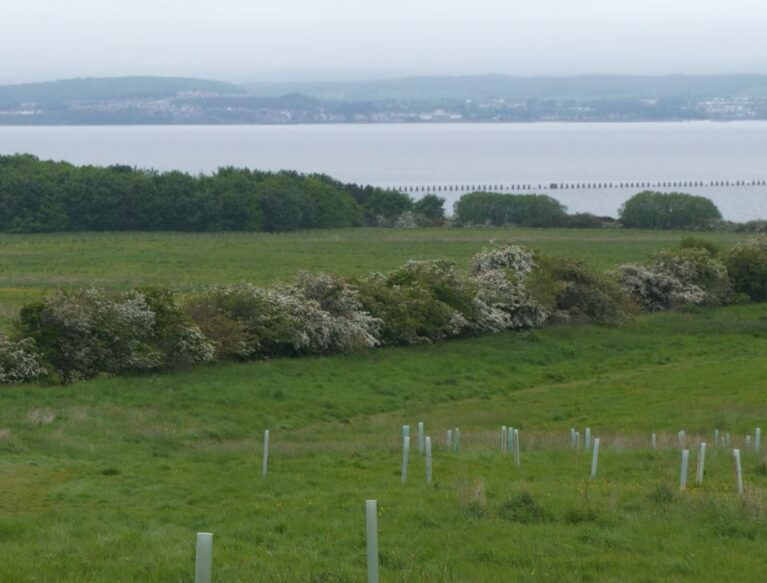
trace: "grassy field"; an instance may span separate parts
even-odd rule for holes
[[[492,241],[502,242],[510,239],[543,251],[579,257],[602,269],[609,269],[623,262],[642,260],[653,252],[676,244],[685,233],[618,230],[467,229],[423,229],[408,231],[384,229],[351,229],[280,234],[252,233],[206,234],[152,233],[93,233],[26,235],[0,235],[0,325],[7,324],[22,304],[57,286],[81,286],[130,287],[140,285],[158,285],[184,290],[208,284],[247,281],[264,285],[275,280],[290,280],[301,270],[327,271],[344,275],[358,275],[373,271],[388,271],[411,259],[449,258],[465,265],[469,258]],[[703,236],[727,248],[744,236],[727,233],[707,233]]]
[[[176,374],[101,379],[69,386],[24,386],[0,388],[0,582],[192,582],[196,531],[214,531],[214,581],[365,581],[364,501],[378,499],[382,581],[758,581],[764,581],[764,545],[767,540],[767,465],[761,453],[744,451],[745,499],[736,496],[731,452],[710,449],[704,485],[679,492],[678,430],[685,429],[692,450],[716,428],[732,433],[736,446],[759,425],[767,432],[767,304],[645,317],[623,327],[570,326],[344,356],[214,366]],[[52,285],[160,283],[178,287],[222,280],[272,281],[306,267],[350,274],[393,267],[410,257],[451,257],[463,262],[490,239],[510,236],[533,247],[577,255],[606,268],[673,244],[680,234],[530,231],[349,232],[275,236],[109,235],[3,237],[3,285],[24,295]],[[424,422],[435,443],[434,484],[425,485],[423,459],[413,452],[408,483],[400,484],[400,425]],[[590,457],[569,447],[569,429],[587,427],[603,440],[597,479],[588,481]],[[520,469],[498,451],[500,425],[520,427],[522,444]],[[260,476],[262,433],[268,427],[272,436],[270,476]],[[462,451],[450,453],[444,446],[446,429],[461,427]],[[659,450],[650,451],[650,432],[658,432]],[[689,481],[692,485],[696,458],[693,451]],[[717,236],[724,246],[735,239]]]

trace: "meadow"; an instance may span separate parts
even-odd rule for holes
[[[711,448],[713,429],[730,432],[737,448],[756,426],[767,431],[767,305],[740,305],[714,310],[696,310],[645,316],[620,327],[572,325],[341,356],[220,365],[170,374],[98,379],[66,386],[13,386],[0,389],[0,582],[192,582],[195,532],[214,532],[214,581],[365,581],[365,499],[378,499],[381,581],[667,581],[764,580],[763,550],[767,534],[767,466],[762,452],[743,450],[746,497],[737,496],[731,450]],[[216,282],[246,280],[264,284],[306,268],[352,274],[391,269],[409,258],[449,257],[463,263],[491,239],[516,241],[539,249],[581,257],[605,270],[675,244],[682,234],[614,231],[359,231],[278,235],[30,235],[1,237],[3,302],[11,316],[14,304],[53,286],[161,284],[183,289]],[[423,421],[434,442],[434,483],[425,484],[423,458],[412,450],[407,483],[400,483],[401,425]],[[571,448],[569,430],[589,428],[602,442],[597,478],[589,480],[590,454]],[[500,425],[519,427],[522,445],[520,468],[499,451]],[[679,492],[679,452],[675,433],[686,430],[692,458],[688,490]],[[694,487],[695,452],[700,439],[710,442],[704,484]],[[270,473],[260,476],[263,429],[271,429]],[[446,450],[447,428],[461,427],[461,452]],[[706,235],[726,247],[736,241],[736,235]],[[650,449],[650,433],[658,432],[658,451]]]
[[[676,244],[686,234],[672,231],[531,229],[494,228],[490,229],[343,229],[276,234],[262,233],[80,233],[21,235],[0,234],[0,329],[6,328],[22,304],[35,299],[47,290],[61,286],[96,286],[123,288],[144,285],[164,286],[183,290],[208,285],[246,281],[257,284],[267,284],[277,280],[291,280],[301,270],[324,271],[349,276],[394,269],[409,259],[448,258],[465,266],[471,256],[490,244],[509,240],[546,252],[564,254],[580,258],[601,269],[611,269],[621,263],[646,259],[649,254]],[[725,249],[746,237],[740,234],[715,232],[704,235]]]

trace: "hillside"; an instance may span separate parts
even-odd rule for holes
[[[601,75],[564,77],[518,77],[507,75],[481,75],[477,76],[441,76],[353,82],[325,82],[251,83],[246,85],[249,92],[263,96],[273,96],[296,92],[323,99],[346,101],[362,100],[381,101],[387,100],[430,101],[438,100],[493,99],[522,100],[535,99],[705,99],[717,97],[767,97],[767,75],[741,75],[695,76],[681,75],[659,76]]]
[[[162,77],[148,77],[81,78],[38,83],[0,86],[0,103],[9,104],[29,102],[40,103],[60,103],[76,101],[95,101],[127,99],[171,97],[184,92],[226,94],[241,94],[246,91],[240,86],[224,82],[190,78]]]

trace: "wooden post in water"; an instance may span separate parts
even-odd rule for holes
[[[737,491],[740,496],[744,496],[744,487],[742,471],[741,457],[739,449],[734,449],[733,452],[735,462]]]
[[[268,472],[268,468],[269,446],[269,430],[265,430],[264,435],[263,451],[262,470],[262,476],[266,479]]]
[[[212,569],[212,541],[213,533],[201,532],[197,534],[196,550],[195,569],[195,583],[211,583]]]
[[[377,509],[377,500],[366,500],[366,526],[368,583],[379,583],[378,563],[379,558],[378,549]]]
[[[427,484],[431,484],[432,480],[432,455],[431,438],[427,435],[425,438],[426,471],[426,480]]]

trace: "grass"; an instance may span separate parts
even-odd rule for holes
[[[38,297],[46,290],[60,286],[131,287],[141,285],[158,285],[182,290],[209,284],[247,281],[258,284],[267,284],[275,280],[290,280],[301,270],[326,271],[350,276],[396,268],[409,259],[450,258],[465,266],[469,258],[492,241],[512,240],[548,252],[572,255],[606,270],[628,261],[640,261],[653,252],[676,244],[685,233],[623,230],[487,229],[423,229],[413,230],[371,229],[351,229],[280,234],[251,233],[197,234],[165,233],[88,233],[25,235],[0,234],[0,329],[7,328],[21,305]],[[705,233],[704,237],[727,249],[744,236],[730,233]]]
[[[744,451],[747,496],[742,500],[735,494],[731,454],[721,450],[708,453],[705,485],[678,492],[679,452],[673,444],[677,430],[685,429],[693,446],[716,428],[731,432],[736,445],[758,425],[767,430],[767,305],[746,305],[711,311],[647,316],[623,327],[567,326],[348,356],[290,359],[240,365],[223,365],[167,375],[99,379],[66,387],[8,386],[0,392],[0,582],[192,581],[195,531],[214,531],[214,581],[361,581],[365,579],[364,500],[378,499],[382,581],[672,581],[763,580],[763,550],[767,535],[767,465],[759,453]],[[400,484],[400,426],[423,420],[435,441],[434,484],[425,485],[423,458],[413,453],[408,483]],[[588,427],[603,440],[597,479],[588,481],[589,456],[569,449],[569,427]],[[501,424],[521,428],[523,466],[518,469],[497,450]],[[269,478],[260,479],[261,435],[269,427],[273,444]],[[444,449],[445,429],[461,426],[462,452]],[[649,451],[651,431],[659,432],[659,451]],[[693,482],[696,455],[693,451],[689,481]]]

